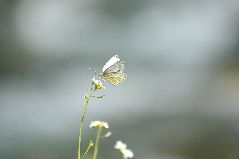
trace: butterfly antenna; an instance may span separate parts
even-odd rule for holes
[[[93,72],[91,72],[91,73],[96,76],[98,76],[100,75],[96,73],[98,72],[93,70],[95,69],[91,69],[89,66],[88,70]]]
[[[94,71],[94,73],[97,77],[98,76],[97,71]]]

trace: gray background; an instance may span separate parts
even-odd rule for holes
[[[130,149],[134,151],[136,159],[239,159],[239,153],[239,52],[239,2],[235,0],[228,1],[222,0],[181,1],[173,0],[122,0],[118,1],[108,0],[50,0],[46,1],[22,0],[1,0],[0,6],[0,158],[9,159],[64,159],[77,158],[77,141],[79,129],[79,123],[83,106],[83,95],[92,76],[92,72],[88,68],[100,72],[105,62],[116,53],[125,61],[125,72],[129,78],[121,85],[116,87],[106,83],[107,89],[101,92],[107,96],[102,100],[95,100],[90,103],[85,124],[83,143],[87,145],[89,138],[96,133],[87,127],[91,120],[104,120],[108,122],[113,133],[112,137],[101,141],[100,157],[105,159],[120,158],[119,154],[113,148],[114,143],[119,139],[127,143]]]

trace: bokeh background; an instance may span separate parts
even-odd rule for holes
[[[118,54],[125,62],[125,71],[128,76],[127,81],[116,87],[106,83],[107,89],[102,92],[107,96],[102,100],[93,100],[89,107],[84,130],[84,144],[87,145],[89,138],[96,133],[87,127],[92,120],[106,120],[110,125],[110,129],[113,133],[112,137],[102,140],[101,144],[100,157],[105,159],[120,158],[119,154],[113,148],[114,143],[119,139],[127,143],[130,149],[134,151],[136,159],[239,159],[239,23],[239,0],[201,0],[197,1],[187,0],[122,0],[118,1],[108,0],[50,0],[46,1],[22,0],[0,0],[0,159],[77,159],[77,142],[84,92],[92,76],[92,72],[88,68],[100,72],[105,62],[114,54]]]

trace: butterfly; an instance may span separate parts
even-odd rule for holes
[[[127,75],[123,73],[124,69],[124,61],[121,60],[118,55],[114,55],[104,66],[102,70],[102,73],[100,74],[100,78],[105,81],[107,81],[114,85],[118,85],[122,83],[127,77]]]

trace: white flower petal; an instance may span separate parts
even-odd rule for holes
[[[124,150],[127,148],[127,145],[121,141],[117,141],[114,147],[115,149]]]
[[[92,121],[90,124],[90,128],[95,127],[98,125],[99,125],[100,121]]]
[[[104,122],[101,123],[104,128],[109,128],[109,127],[108,123]]]
[[[106,88],[104,87],[102,82],[99,80],[97,80],[94,76],[92,79],[92,85],[95,85],[95,90],[98,90],[103,88],[104,89]]]
[[[114,147],[116,149],[117,149],[123,154],[124,158],[124,159],[133,158],[134,154],[133,153],[130,149],[127,149],[127,145],[121,141],[117,141]]]
[[[90,128],[95,127],[109,128],[109,126],[107,122],[101,121],[92,121],[90,125]]]
[[[125,159],[129,158],[133,158],[134,154],[133,153],[130,149],[126,149],[122,150],[122,152],[124,156]]]

